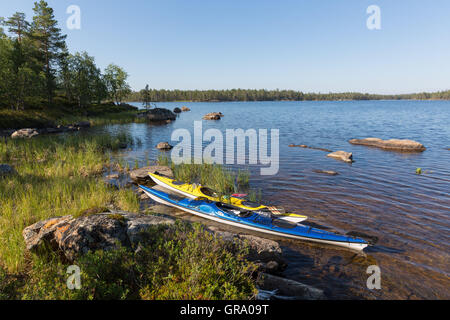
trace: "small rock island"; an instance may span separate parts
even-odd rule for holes
[[[395,139],[383,140],[379,138],[367,138],[363,139],[352,139],[348,142],[355,145],[361,145],[380,148],[386,150],[398,151],[403,152],[422,152],[426,150],[423,144],[420,143],[413,140],[403,139]]]

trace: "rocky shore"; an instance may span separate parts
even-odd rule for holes
[[[9,137],[14,139],[17,138],[31,138],[41,134],[54,134],[61,133],[78,131],[84,128],[89,128],[92,124],[88,121],[83,121],[71,125],[63,126],[65,125],[60,125],[52,127],[42,128],[26,128],[15,130],[17,129],[8,129],[0,131],[0,136],[5,137]]]
[[[69,262],[90,251],[116,249],[118,245],[125,247],[131,250],[138,250],[142,240],[152,238],[152,227],[157,225],[168,227],[180,219],[189,224],[197,221],[183,218],[184,211],[181,215],[171,213],[173,208],[157,205],[140,212],[128,212],[115,210],[111,208],[99,208],[82,213],[80,217],[65,216],[46,219],[35,223],[25,228],[22,233],[27,249],[32,252],[40,252],[39,248],[43,247],[50,248]],[[212,235],[234,244],[246,245],[249,249],[246,259],[256,264],[258,269],[255,282],[260,292],[257,299],[326,299],[322,290],[282,277],[283,270],[288,266],[283,254],[283,249],[277,241],[237,231],[217,225],[207,223],[205,224],[200,221],[205,229]],[[173,176],[172,170],[166,166],[150,166],[129,171],[129,178],[135,183],[147,184],[151,183],[147,172],[155,172],[169,176]],[[118,178],[120,175],[110,175],[104,180]],[[141,194],[140,199],[146,201],[146,197]]]
[[[151,239],[152,235],[150,227],[158,225],[167,226],[174,224],[176,219],[171,216],[142,214],[110,210],[94,214],[89,214],[76,218],[70,216],[56,217],[40,221],[25,228],[22,233],[27,249],[32,252],[39,253],[40,248],[50,248],[71,262],[90,251],[117,249],[119,245],[132,250],[138,250],[144,239]],[[249,250],[246,258],[255,263],[258,267],[257,285],[261,291],[265,293],[265,298],[280,299],[325,299],[324,294],[322,290],[291,280],[283,278],[277,275],[287,266],[282,254],[282,250],[279,244],[275,241],[251,235],[233,233],[213,227],[205,227],[213,236],[221,238],[225,241],[249,246]]]
[[[10,138],[14,139],[19,138],[31,138],[43,134],[56,134],[68,132],[73,132],[82,130],[82,129],[91,127],[91,121],[81,121],[76,123],[68,125],[60,125],[42,128],[30,128],[12,129],[8,129],[0,130],[0,137]],[[175,113],[167,109],[163,108],[155,108],[149,110],[138,113],[136,117],[139,118],[143,118],[150,123],[163,123],[161,124],[169,123],[176,120],[176,113],[188,110],[177,109]]]

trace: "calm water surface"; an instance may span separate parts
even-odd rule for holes
[[[122,156],[134,166],[136,158],[142,167],[150,160],[155,160],[159,153],[154,146],[161,141],[169,141],[173,130],[183,128],[193,131],[193,122],[209,112],[220,111],[226,115],[219,121],[203,121],[203,129],[216,128],[224,132],[228,128],[280,129],[280,146],[279,173],[274,176],[261,176],[259,165],[231,166],[235,168],[244,167],[250,170],[252,187],[261,189],[263,197],[288,209],[308,215],[311,221],[339,232],[358,231],[380,238],[374,247],[367,248],[365,257],[344,250],[296,241],[282,241],[289,264],[283,275],[323,288],[329,298],[450,299],[449,263],[450,217],[450,142],[450,102],[432,101],[353,101],[348,102],[243,102],[221,103],[159,103],[158,106],[171,109],[185,105],[193,111],[181,114],[175,122],[160,126],[144,124],[115,125],[91,130],[125,131],[142,140],[142,144],[123,152]],[[349,144],[348,139],[366,137],[412,139],[423,143],[427,148],[426,152],[415,154],[398,153]],[[287,147],[291,143],[352,152],[355,162],[348,164],[327,157],[324,151]],[[366,267],[375,263],[381,268],[382,290],[369,290],[366,286]],[[338,171],[339,175],[331,176],[314,173],[316,169]],[[423,176],[414,174],[417,167],[428,170]]]

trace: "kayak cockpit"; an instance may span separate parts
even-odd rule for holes
[[[219,194],[215,191],[207,187],[201,187],[200,190],[200,192],[208,197],[217,198],[219,198]]]
[[[216,206],[221,210],[229,214],[241,217],[245,217],[244,218],[252,216],[254,213],[254,212],[247,210],[243,210],[239,208],[232,205],[226,204],[227,203],[215,202]]]

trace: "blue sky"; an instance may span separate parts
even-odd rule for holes
[[[417,0],[344,0],[248,1],[220,0],[163,0],[159,1],[143,0],[114,1],[100,0],[48,0],[66,35],[70,51],[86,51],[95,57],[98,65],[103,68],[111,62],[121,65],[130,75],[129,82],[133,89],[141,89],[148,83],[152,88],[181,89],[216,89],[239,88],[293,89],[308,92],[332,92],[353,91],[377,93],[398,93],[445,90],[450,88],[450,0],[421,1]],[[25,12],[30,20],[34,1],[26,0],[4,1],[0,1],[0,16],[9,16],[16,11]],[[81,30],[70,30],[66,28],[67,7],[73,4],[81,8]],[[381,8],[381,30],[368,30],[366,8],[373,3]]]

